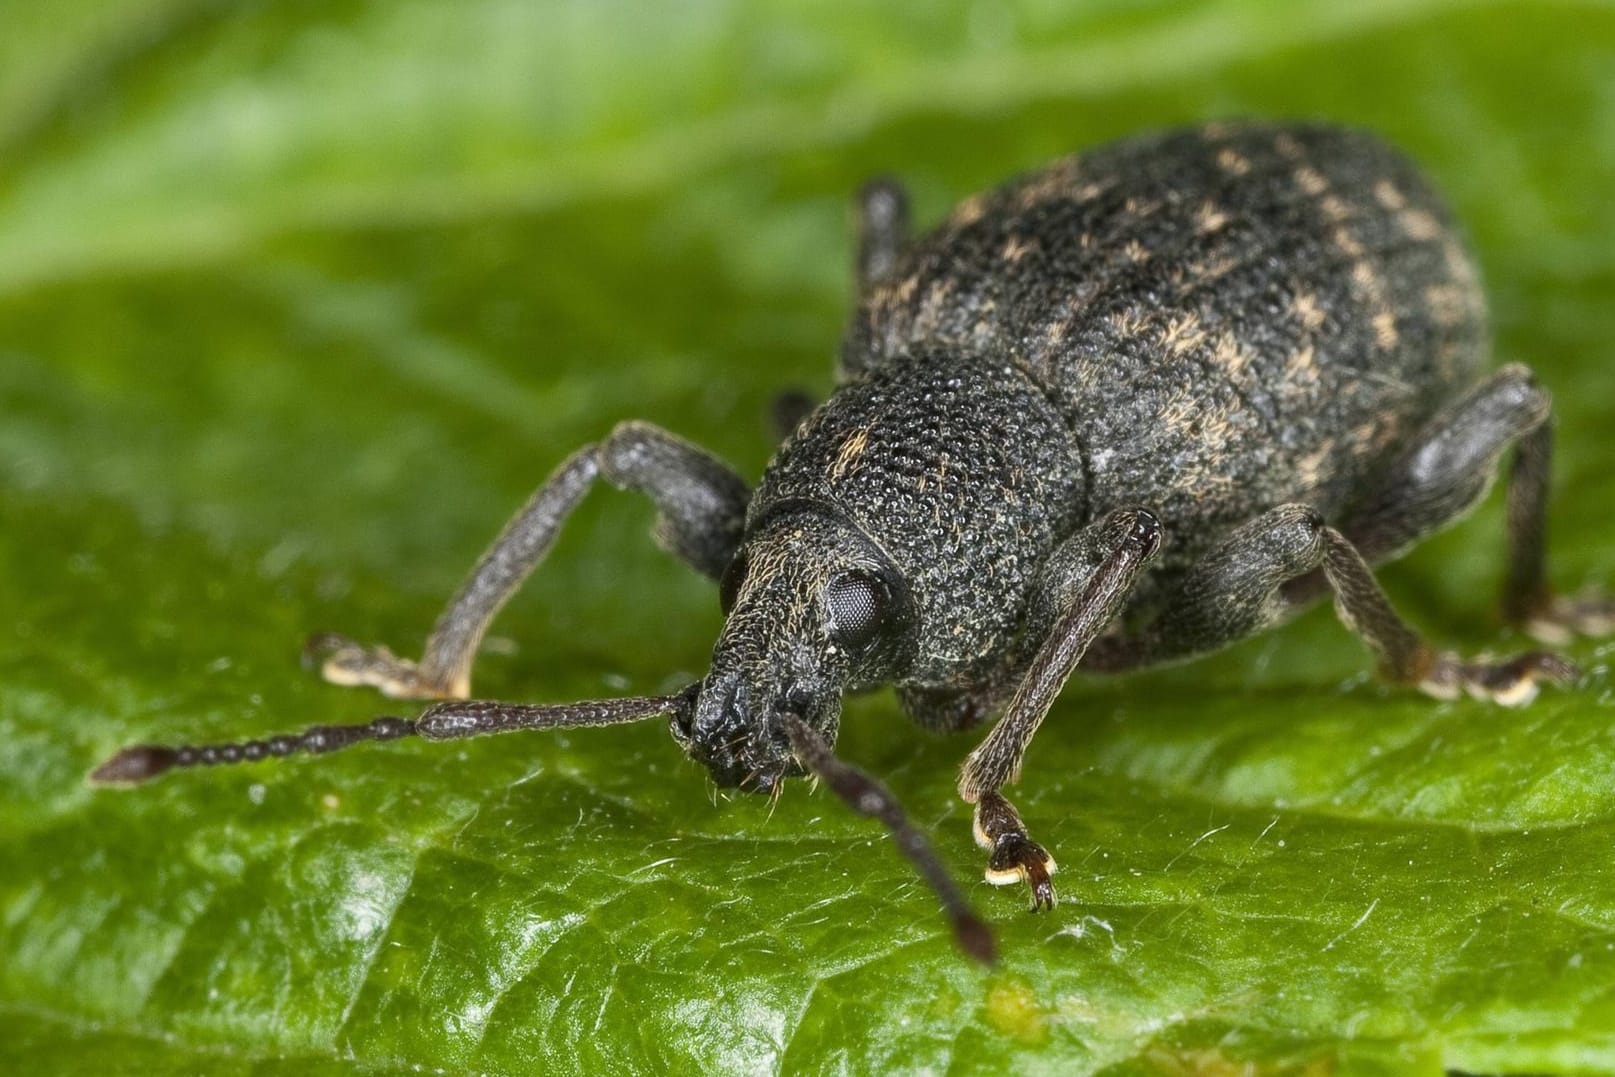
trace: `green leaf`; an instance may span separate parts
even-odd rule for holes
[[[778,806],[709,798],[703,775],[653,725],[445,745],[377,745],[324,759],[182,774],[132,792],[90,789],[82,775],[128,742],[231,738],[377,714],[378,699],[320,684],[295,666],[304,633],[333,628],[414,650],[447,593],[506,516],[564,454],[629,416],[664,423],[758,474],[770,450],[762,416],[778,388],[826,390],[849,289],[848,193],[869,173],[901,172],[929,221],[965,194],[1062,152],[1138,129],[1216,115],[1319,115],[1379,129],[1424,161],[1475,236],[1494,301],[1499,356],[1529,361],[1559,397],[1553,569],[1566,588],[1615,579],[1604,402],[1614,398],[1615,10],[1599,2],[1112,0],[1099,4],[583,3],[490,0],[242,4],[192,0],[0,4],[0,1058],[7,1072],[180,1073],[916,1071],[1211,1074],[1239,1072],[1609,1072],[1615,1063],[1615,723],[1604,650],[1575,646],[1589,678],[1520,712],[1384,689],[1327,609],[1207,662],[1116,680],[1076,678],[1042,730],[1016,801],[1061,862],[1059,909],[1029,916],[1018,893],[967,886],[1000,935],[1002,968],[983,973],[955,952],[933,900],[882,835],[823,794],[793,787]],[[645,504],[601,493],[503,617],[477,671],[481,694],[541,700],[664,689],[700,674],[720,620],[710,588],[651,547]],[[850,703],[841,750],[891,783],[962,880],[982,869],[952,778],[972,739],[922,735],[881,694]],[[1491,613],[1501,565],[1496,504],[1384,573],[1398,605],[1437,638],[1473,650],[1513,647]]]

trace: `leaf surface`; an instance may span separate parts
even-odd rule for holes
[[[1603,648],[1576,645],[1588,679],[1518,712],[1385,690],[1326,608],[1207,662],[1117,680],[1075,679],[1040,734],[1016,802],[1061,863],[1059,909],[1031,917],[1017,893],[967,886],[1000,935],[1003,966],[984,974],[955,953],[932,899],[881,834],[804,785],[778,805],[718,799],[655,725],[478,743],[368,747],[324,759],[179,775],[131,793],[89,789],[82,775],[129,741],[219,740],[368,717],[395,704],[321,684],[296,669],[302,635],[325,627],[415,650],[449,590],[507,515],[562,456],[628,416],[662,422],[758,474],[771,449],[763,415],[782,387],[826,392],[849,289],[848,195],[868,174],[902,173],[928,222],[960,197],[1057,154],[1137,130],[1216,115],[1317,115],[1376,128],[1423,160],[1470,229],[1491,285],[1499,357],[1529,361],[1558,398],[1553,571],[1568,589],[1613,579],[1607,425],[1615,334],[1615,11],[1600,3],[1126,1],[1073,6],[798,3],[163,3],[11,2],[0,47],[0,1006],[0,1070],[123,1073],[893,1072],[1307,1073],[1605,1072],[1615,1067],[1615,716]],[[602,492],[581,509],[554,555],[504,614],[476,672],[480,695],[548,700],[667,689],[699,675],[720,620],[710,589],[651,546],[647,505]],[[952,778],[972,739],[924,736],[881,694],[850,703],[840,750],[888,780],[963,880],[982,868]],[[1494,502],[1384,574],[1398,605],[1437,638],[1471,650],[1516,648],[1495,623],[1502,515]]]

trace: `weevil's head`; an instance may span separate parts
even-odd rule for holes
[[[784,729],[783,715],[796,714],[831,744],[835,742],[844,690],[894,679],[912,658],[912,605],[905,582],[885,554],[864,534],[834,513],[811,503],[786,503],[753,526],[722,581],[720,595],[727,618],[694,705],[673,716],[672,733],[691,757],[706,765],[718,786],[774,794],[783,779],[803,774]]]

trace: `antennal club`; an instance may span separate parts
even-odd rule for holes
[[[889,830],[896,844],[942,901],[961,949],[986,965],[996,964],[996,946],[990,927],[975,914],[964,895],[933,850],[925,834],[911,824],[897,800],[882,783],[835,756],[827,742],[800,717],[788,713],[783,716],[784,727],[798,760],[859,814],[880,820]]]

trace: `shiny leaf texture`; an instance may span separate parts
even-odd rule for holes
[[[507,515],[563,455],[627,417],[652,419],[714,448],[755,478],[768,455],[767,402],[786,386],[825,393],[849,295],[849,193],[871,173],[903,174],[928,222],[962,196],[1057,154],[1143,128],[1227,114],[1320,116],[1377,128],[1426,163],[1473,234],[1493,297],[1498,355],[1533,364],[1559,401],[1553,571],[1568,589],[1615,579],[1615,474],[1607,420],[1615,388],[1615,9],[1593,1],[1106,0],[1089,4],[487,0],[251,4],[218,0],[5,0],[0,13],[0,386],[0,1070],[69,1073],[994,1072],[1103,1074],[1605,1072],[1615,1069],[1615,712],[1600,646],[1576,644],[1587,679],[1520,712],[1387,690],[1326,608],[1207,662],[1115,680],[1076,678],[1038,737],[1017,802],[1061,863],[1062,905],[1039,917],[984,884],[953,774],[973,739],[922,735],[883,693],[850,704],[840,749],[893,786],[1001,934],[1002,967],[987,974],[959,958],[927,893],[879,831],[801,785],[778,805],[718,799],[655,725],[481,742],[371,746],[324,759],[182,774],[132,792],[90,789],[86,770],[130,740],[216,739],[367,717],[398,706],[322,684],[296,668],[303,634],[333,628],[415,650],[446,595]],[[498,624],[477,672],[482,695],[546,700],[666,689],[699,675],[720,620],[712,590],[651,546],[645,504],[601,492]],[[1494,502],[1385,573],[1397,603],[1436,637],[1472,650],[1517,648],[1496,622],[1502,515]]]

